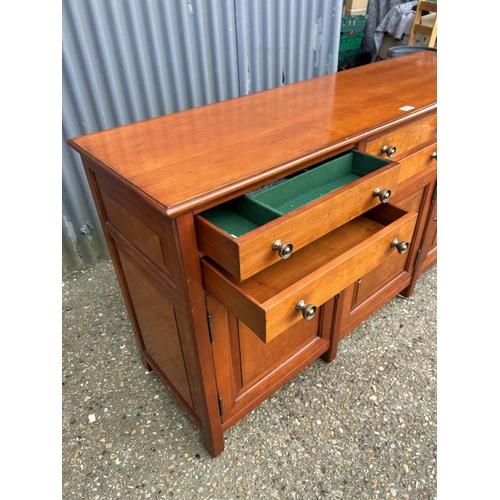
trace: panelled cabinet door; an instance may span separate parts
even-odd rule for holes
[[[406,210],[418,213],[418,219],[409,249],[405,254],[395,254],[374,269],[357,280],[344,290],[343,305],[339,313],[340,317],[336,327],[341,329],[335,334],[340,340],[367,317],[380,308],[383,304],[409,286],[412,278],[412,271],[415,265],[429,211],[433,188],[437,172],[433,170],[420,175],[413,181],[401,187],[390,202]]]
[[[281,386],[286,379],[290,379],[304,367],[322,354],[328,349],[331,324],[326,318],[325,307],[311,320],[294,325],[281,335],[266,344],[213,297],[208,294],[206,301],[211,334],[212,348],[221,416],[224,429],[228,428]]]

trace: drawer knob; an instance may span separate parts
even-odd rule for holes
[[[310,320],[315,316],[317,309],[316,305],[310,304],[306,304],[304,300],[302,300],[297,303],[296,308],[297,311],[301,311],[302,315],[305,320]]]
[[[281,259],[287,259],[292,254],[293,250],[293,244],[289,243],[282,243],[282,241],[278,239],[273,243],[272,248],[273,250],[278,251],[278,253]]]
[[[390,247],[393,248],[395,247],[400,254],[404,254],[408,249],[409,246],[409,242],[405,241],[401,241],[400,243],[396,237],[391,243]]]
[[[382,203],[386,203],[390,198],[391,194],[391,190],[390,189],[386,189],[382,190],[378,187],[372,192],[373,197],[379,197],[379,198]]]
[[[437,160],[437,153],[435,150],[431,155],[431,159],[433,159]]]
[[[396,153],[396,146],[390,146],[384,145],[381,150],[381,153],[385,153],[389,158],[392,158]]]

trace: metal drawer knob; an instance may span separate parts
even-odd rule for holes
[[[302,300],[297,303],[296,308],[297,311],[301,311],[302,315],[305,320],[310,320],[315,316],[317,309],[316,305],[310,304],[306,304],[304,300]]]
[[[433,159],[437,160],[437,153],[435,150],[431,155],[431,159]]]
[[[278,253],[281,259],[287,259],[292,254],[293,250],[293,244],[289,243],[282,243],[282,241],[278,239],[273,243],[272,248],[273,250],[278,251]]]
[[[410,243],[406,241],[401,241],[400,243],[396,237],[391,243],[390,247],[393,248],[395,247],[400,254],[404,254],[408,249]]]
[[[396,153],[396,146],[390,146],[384,145],[381,150],[381,153],[385,153],[389,158],[392,158]]]
[[[391,194],[391,190],[390,189],[386,189],[382,190],[378,187],[372,192],[373,197],[379,197],[379,198],[382,203],[386,203],[390,198]]]

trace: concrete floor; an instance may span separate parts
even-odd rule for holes
[[[225,433],[225,452],[214,460],[206,453],[198,430],[155,374],[146,372],[136,348],[131,326],[112,266],[109,262],[103,262],[90,269],[75,272],[63,279],[62,298],[63,401],[62,430],[62,498],[91,500],[136,499],[272,499],[315,499],[326,498],[350,500],[377,499],[433,500],[437,495],[437,418],[436,413],[437,265],[419,279],[414,294],[408,299],[396,297],[339,343],[338,357],[330,364],[317,360]]]

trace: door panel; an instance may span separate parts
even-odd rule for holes
[[[245,415],[297,373],[329,349],[331,324],[324,320],[324,307],[320,309],[313,319],[296,324],[289,328],[281,335],[266,344],[213,297],[208,294],[206,301],[211,324],[213,342],[212,348],[222,422],[225,430]]]
[[[418,213],[418,219],[408,252],[386,260],[344,290],[345,295],[342,308],[338,311],[339,317],[337,326],[340,330],[335,333],[341,339],[367,317],[377,310],[391,298],[410,285],[412,278],[412,272],[420,246],[425,224],[429,211],[430,199],[436,176],[436,170],[426,172],[418,176],[410,182],[399,188],[395,196],[391,199],[391,203],[407,210]]]

